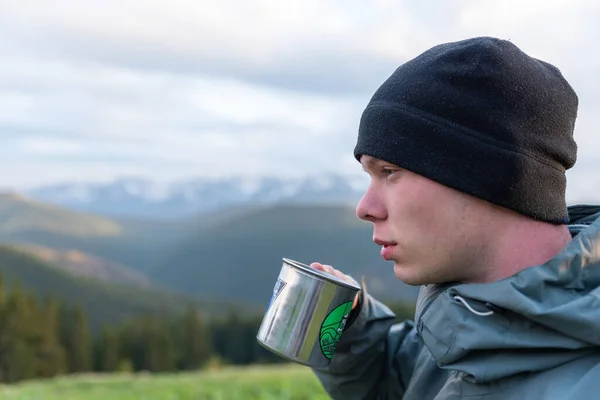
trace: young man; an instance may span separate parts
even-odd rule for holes
[[[566,171],[576,162],[576,146],[573,136],[579,98],[555,66],[528,56],[511,42],[485,37],[438,45],[399,67],[378,89],[362,114],[355,155],[372,180],[357,208],[357,216],[374,224],[373,239],[385,259],[392,261],[396,278],[421,287],[414,321],[396,323],[389,309],[362,289],[328,369],[314,371],[332,399],[358,399],[583,399],[600,398],[600,222],[600,206],[565,206]],[[331,266],[313,262],[313,267],[346,277]]]

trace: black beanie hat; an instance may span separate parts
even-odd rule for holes
[[[577,95],[556,67],[527,55],[511,42],[488,37],[481,37],[435,46],[399,67],[376,91],[362,115],[354,154],[357,160],[364,154],[383,160],[455,189],[538,220],[554,223],[568,223],[568,216],[565,198],[566,182],[565,171],[573,166],[576,160],[577,148],[573,136],[578,104]]]

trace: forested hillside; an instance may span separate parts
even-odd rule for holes
[[[44,262],[24,252],[5,245],[0,245],[0,270],[7,284],[18,284],[24,289],[33,293],[40,299],[51,297],[70,306],[79,306],[87,315],[92,329],[97,330],[102,324],[114,324],[132,316],[141,315],[168,315],[174,313],[182,313],[188,305],[195,304],[202,305],[202,310],[206,312],[220,312],[226,309],[226,305],[207,300],[203,303],[196,299],[152,288],[139,287],[129,284],[120,284],[104,282],[94,279],[73,275],[52,264]]]

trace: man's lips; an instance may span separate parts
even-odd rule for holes
[[[394,249],[397,244],[396,242],[388,241],[383,240],[375,238],[373,241],[377,244],[381,246],[381,256],[386,260],[390,260]]]
[[[374,238],[373,241],[377,244],[381,246],[387,247],[388,246],[394,246],[398,244],[395,242],[382,240],[377,238]]]

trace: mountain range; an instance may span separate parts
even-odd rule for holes
[[[162,183],[135,177],[126,177],[105,183],[65,183],[33,188],[23,193],[34,199],[80,211],[119,217],[154,218],[172,218],[217,211],[242,205],[305,204],[355,204],[366,187],[365,179],[332,174],[325,174],[320,176],[297,178],[280,178],[272,177],[250,178],[239,177],[218,179],[200,178],[168,183]]]
[[[275,204],[249,203],[167,219],[145,219],[94,214],[43,202],[20,194],[8,193],[0,196],[0,219],[8,228],[0,229],[0,242],[10,245],[46,264],[51,264],[77,279],[84,277],[107,285],[117,284],[160,292],[167,296],[177,295],[203,303],[235,304],[247,310],[260,310],[266,305],[284,257],[307,263],[317,261],[331,264],[360,280],[364,276],[372,294],[387,301],[414,301],[417,288],[407,286],[394,279],[391,267],[380,258],[377,246],[371,242],[372,226],[356,218],[353,204],[283,202]],[[44,280],[36,278],[37,284]]]

